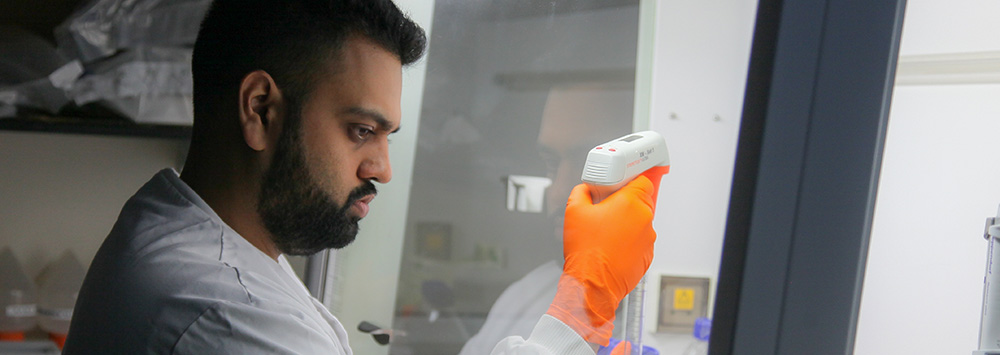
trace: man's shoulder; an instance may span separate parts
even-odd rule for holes
[[[67,348],[89,353],[111,349],[122,352],[169,352],[191,325],[220,303],[253,305],[248,293],[241,283],[237,270],[215,261],[184,251],[183,247],[170,250],[163,250],[135,258],[127,267],[98,269],[92,268],[80,292],[71,327]],[[109,338],[107,334],[116,334]]]
[[[86,279],[80,293],[80,297],[105,309],[119,309],[124,313],[141,317],[160,318],[159,314],[172,313],[176,316],[196,316],[218,301],[250,303],[250,297],[242,282],[239,270],[221,260],[222,244],[221,230],[208,221],[176,221],[140,229],[115,228],[99,250],[92,262]]]
[[[71,349],[162,349],[172,347],[186,328],[214,304],[221,302],[250,303],[250,296],[242,284],[238,271],[220,260],[223,229],[219,222],[170,186],[160,173],[140,189],[124,206],[117,222],[94,258],[80,293],[67,346]],[[107,334],[117,334],[114,340],[106,340]]]
[[[227,271],[225,265],[219,262],[222,245],[223,228],[219,223],[170,187],[166,182],[157,180],[163,178],[159,173],[126,202],[115,224],[95,256],[91,266],[90,279],[115,278],[123,280],[133,279],[138,284],[146,282],[155,282],[170,285],[177,282],[181,286],[199,278],[209,278]],[[135,288],[126,283],[124,287]],[[157,287],[150,290],[165,290]]]
[[[221,222],[215,220],[210,212],[206,211],[175,185],[176,173],[164,171],[156,175],[136,192],[124,205],[114,226],[105,243],[120,243],[126,252],[140,253],[145,249],[169,246],[178,242],[189,242],[212,243],[222,234]]]
[[[155,176],[127,201],[116,223],[93,260],[87,281],[111,280],[130,292],[138,292],[142,298],[175,298],[180,295],[191,295],[193,299],[209,299],[218,298],[236,301],[247,298],[239,280],[239,274],[235,269],[220,260],[223,248],[224,225],[173,185],[165,171]]]

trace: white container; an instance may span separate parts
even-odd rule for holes
[[[34,283],[26,276],[20,264],[9,248],[5,246],[0,252],[0,303],[0,340],[11,341],[19,341],[24,339],[24,332],[33,328],[36,323],[36,291]]]
[[[66,251],[54,262],[48,265],[46,269],[39,275],[38,322],[40,327],[49,334],[51,339],[61,347],[69,330],[70,323],[77,297],[85,276],[85,271],[82,265],[71,251]]]

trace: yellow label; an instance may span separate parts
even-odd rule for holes
[[[676,310],[694,310],[694,303],[695,289],[691,288],[676,288],[674,291],[674,304],[673,308]]]
[[[440,234],[428,234],[425,238],[425,247],[430,250],[436,250],[444,248],[444,236]]]

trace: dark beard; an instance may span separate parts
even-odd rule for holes
[[[360,218],[348,214],[350,207],[359,199],[376,193],[376,187],[369,181],[352,190],[344,204],[340,205],[314,181],[305,163],[304,148],[300,139],[300,118],[296,109],[289,109],[290,114],[278,143],[273,161],[264,175],[258,198],[257,210],[265,226],[272,236],[272,240],[282,253],[292,255],[311,255],[328,248],[342,248],[348,245],[355,239],[359,229],[358,223]]]

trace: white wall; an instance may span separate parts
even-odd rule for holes
[[[928,54],[994,51],[1000,50],[1000,43],[996,35],[1000,25],[995,19],[1000,12],[1000,2],[989,0],[960,0],[946,1],[924,0],[909,0],[907,4],[904,22],[904,28],[900,51],[902,56]]]
[[[187,147],[187,141],[172,139],[137,138],[7,131],[0,133],[0,247],[9,245],[30,277],[35,277],[47,263],[55,260],[65,250],[72,250],[85,266],[89,266],[91,260],[114,223],[123,204],[137,189],[162,168],[173,167],[178,170]]]
[[[895,86],[865,276],[855,350],[856,354],[968,354],[977,348],[987,243],[982,237],[985,217],[995,216],[1000,198],[1000,166],[994,163],[1000,127],[1000,84],[959,84],[931,86]],[[996,38],[1000,25],[995,19],[1000,9],[997,1],[965,0],[948,2],[908,1],[900,56],[996,51],[1000,46]]]
[[[976,86],[897,87],[895,91],[880,180],[855,349],[857,354],[949,354],[968,353],[976,348],[987,247],[986,241],[982,238],[985,217],[995,216],[1000,197],[1000,165],[995,164],[996,137],[1000,129],[1000,85],[974,85]]]

